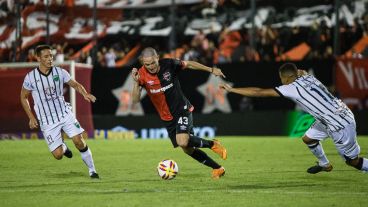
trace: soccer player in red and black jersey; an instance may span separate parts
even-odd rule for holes
[[[186,154],[203,164],[212,168],[212,178],[217,179],[224,175],[225,169],[213,160],[204,152],[198,148],[209,148],[220,156],[224,161],[227,157],[227,151],[217,140],[211,141],[195,136],[193,130],[193,123],[192,112],[194,108],[182,92],[178,77],[180,71],[186,69],[200,70],[209,72],[217,76],[225,77],[220,68],[213,68],[205,66],[197,62],[191,61],[182,61],[175,59],[160,59],[153,48],[148,47],[143,50],[141,54],[140,59],[143,65],[140,69],[133,68],[132,72],[132,76],[135,82],[133,88],[132,94],[134,103],[139,102],[142,88],[146,89],[147,93],[165,125],[172,143],[176,147],[180,146]]]

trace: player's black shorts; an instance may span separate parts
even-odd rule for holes
[[[170,121],[166,122],[166,128],[168,132],[169,137],[174,147],[178,147],[178,145],[176,141],[176,134],[182,133],[186,133],[192,135],[194,135],[193,128],[193,121],[192,112],[187,111],[183,111],[179,116],[174,117],[174,119]]]

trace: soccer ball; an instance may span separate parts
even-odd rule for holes
[[[166,180],[170,180],[176,177],[177,174],[179,170],[177,163],[173,160],[169,160],[169,159],[167,160],[163,160],[160,162],[159,163],[157,167],[158,174],[162,179]]]

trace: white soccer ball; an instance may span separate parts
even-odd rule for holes
[[[174,178],[175,178],[179,171],[179,168],[177,164],[174,160],[166,159],[168,160],[163,160],[160,162],[159,163],[157,167],[158,174],[162,179],[166,180],[170,180]]]

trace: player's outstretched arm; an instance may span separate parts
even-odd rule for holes
[[[28,90],[23,87],[22,87],[20,96],[20,100],[23,108],[29,118],[29,125],[30,129],[33,129],[38,127],[38,123],[37,120],[31,110],[29,103],[28,98],[31,93],[32,92]]]
[[[185,65],[185,68],[187,68],[195,70],[200,70],[208,72],[214,74],[216,76],[220,76],[224,78],[226,78],[224,74],[222,73],[221,69],[214,67],[209,67],[197,62],[193,61],[184,61]]]
[[[79,93],[84,97],[84,99],[88,101],[89,102],[93,102],[93,104],[96,100],[96,97],[86,91],[84,87],[78,82],[72,79],[68,81],[67,84],[72,87]]]
[[[219,87],[227,91],[232,93],[236,93],[244,96],[253,97],[279,97],[280,95],[272,88],[268,89],[264,89],[255,87],[237,88],[234,88],[227,84],[222,83]]]
[[[139,102],[140,101],[141,93],[141,87],[139,85],[139,74],[137,68],[133,68],[132,71],[132,75],[134,82],[132,92],[132,98],[133,104],[135,104]]]

